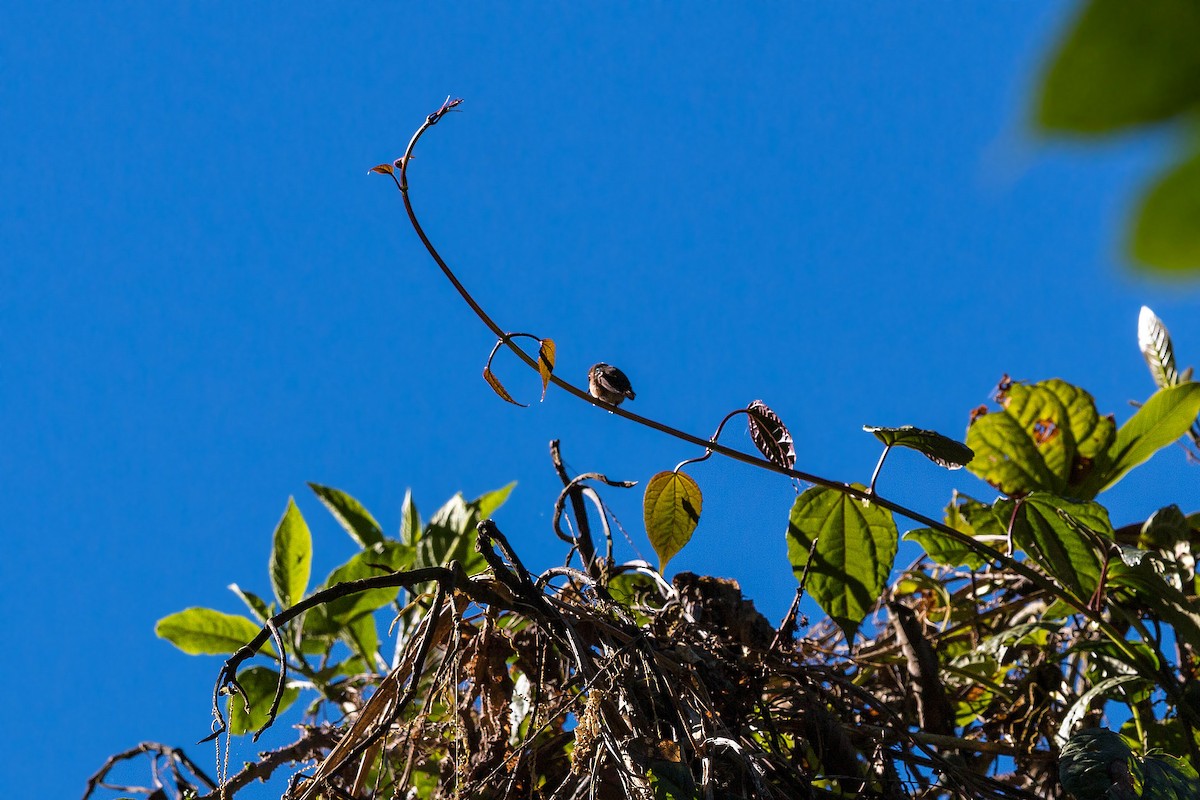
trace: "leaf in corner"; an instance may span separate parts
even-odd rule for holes
[[[1182,275],[1200,272],[1200,194],[1200,153],[1171,169],[1154,184],[1142,199],[1134,219],[1130,248],[1135,259],[1152,269]],[[1200,52],[1200,47],[1192,46]]]
[[[660,573],[666,565],[689,541],[698,523],[702,507],[702,494],[696,482],[689,476],[681,472],[664,471],[653,476],[647,484],[643,502],[644,519],[648,537],[660,560]]]
[[[542,382],[542,399],[544,400],[545,395],[555,364],[556,350],[556,346],[553,340],[548,338],[540,340],[540,344],[538,360],[538,367]]]
[[[515,405],[522,407],[527,407],[526,405],[515,400],[504,387],[489,367],[484,367],[483,376],[496,394],[504,400]]]
[[[310,531],[293,498],[289,498],[288,505],[275,530],[269,565],[271,584],[281,609],[286,609],[303,598],[311,574],[312,543]]]
[[[794,469],[796,458],[793,436],[776,413],[760,400],[755,400],[747,407],[750,433],[752,440],[761,453],[771,462],[789,469]]]
[[[968,446],[934,431],[919,429],[909,425],[898,427],[881,427],[864,425],[863,430],[871,433],[887,446],[896,446],[914,449],[941,466],[951,470],[959,469],[971,462],[975,454]]]

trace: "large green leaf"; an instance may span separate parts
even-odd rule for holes
[[[302,599],[307,588],[311,570],[312,542],[310,531],[293,498],[289,498],[287,507],[274,532],[272,549],[269,564],[269,570],[272,587],[281,608],[287,608]]]
[[[1200,3],[1190,0],[1091,0],[1077,19],[1052,60],[1041,87],[1037,110],[1037,122],[1045,130],[1083,134],[1097,134],[1168,119],[1200,104]]]
[[[1115,426],[1111,418],[1098,414],[1092,397],[1085,391],[1057,378],[1031,385],[1011,383],[1003,384],[998,396],[1001,407],[999,412],[976,414],[968,428],[967,444],[976,454],[967,468],[1007,495],[1018,496],[1037,490],[1089,499],[1097,492],[1098,475],[1103,475],[1109,464],[1109,449],[1115,434]]]
[[[1096,589],[1106,556],[1100,549],[1113,539],[1113,530],[1106,509],[1096,502],[1074,502],[1039,491],[1023,499],[1012,525],[1014,543],[1036,561],[1041,568],[1075,593],[1077,598],[1086,598]],[[996,515],[1002,518],[1012,517],[1013,500],[1001,500],[996,503]]]
[[[1182,437],[1200,414],[1200,384],[1195,381],[1157,390],[1119,430],[1115,442],[1110,450],[1111,464],[1105,473],[1102,489],[1107,489],[1118,481],[1130,470],[1148,460],[1154,453]]]
[[[265,724],[278,687],[278,673],[273,669],[262,666],[254,666],[243,671],[237,676],[238,682],[245,692],[250,711],[246,710],[247,702],[237,693],[231,694],[229,702],[229,729],[232,734],[239,735],[258,730]],[[285,687],[278,710],[280,714],[289,707],[297,698],[300,692],[297,688]]]
[[[1137,261],[1156,269],[1177,272],[1200,270],[1200,154],[1196,154],[1172,168],[1159,178],[1142,199],[1133,221],[1130,245],[1131,253]],[[1200,52],[1200,45],[1193,45],[1196,50]]]
[[[1200,650],[1200,615],[1193,602],[1178,588],[1170,583],[1162,573],[1154,555],[1136,548],[1122,547],[1120,559],[1114,559],[1110,566],[1108,580],[1110,591],[1119,603],[1126,605],[1137,615],[1147,615],[1171,625],[1177,638]]]
[[[193,607],[160,619],[155,628],[156,635],[170,642],[186,653],[196,655],[222,655],[234,653],[257,635],[261,629],[260,625],[243,616],[227,614],[209,608]],[[274,652],[268,644],[264,644],[259,652]]]
[[[1200,795],[1200,781],[1195,770],[1184,761],[1168,756],[1137,757],[1127,742],[1117,734],[1102,727],[1080,730],[1063,746],[1059,760],[1059,775],[1063,787],[1077,800],[1193,800]]]
[[[385,539],[380,525],[358,500],[340,490],[311,482],[307,484],[339,523],[356,542],[359,546],[364,547],[381,542]]]
[[[659,572],[663,572],[667,564],[688,542],[697,526],[702,508],[702,494],[696,482],[688,475],[679,471],[664,471],[656,474],[647,483],[643,500],[644,521],[648,537],[659,558]]]
[[[789,561],[798,580],[802,579],[807,565],[807,591],[821,607],[842,629],[850,642],[862,621],[883,594],[897,552],[898,532],[891,512],[876,505],[825,487],[811,487],[797,498],[790,512],[787,539]]]

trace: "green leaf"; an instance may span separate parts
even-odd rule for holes
[[[1148,460],[1154,453],[1182,437],[1200,414],[1200,383],[1190,382],[1158,390],[1142,406],[1119,430],[1110,452],[1111,463],[1104,477],[1103,490],[1111,487],[1132,469]]]
[[[811,487],[797,498],[790,512],[787,536],[789,561],[798,580],[802,578],[808,564],[807,591],[821,607],[844,631],[851,642],[861,622],[883,594],[897,552],[898,532],[891,512],[876,505],[824,487]],[[813,549],[811,565],[809,561],[809,549]]]
[[[340,490],[310,482],[309,486],[334,517],[361,548],[384,541],[384,536],[380,525],[366,509],[354,498]]]
[[[702,508],[702,494],[696,482],[685,473],[676,471],[664,471],[653,476],[647,484],[643,500],[644,522],[649,539],[659,558],[659,573],[663,572],[666,565],[689,541],[698,523]]]
[[[228,588],[243,601],[260,622],[264,622],[270,618],[273,614],[272,609],[265,601],[253,593],[244,590],[235,583],[229,585]]]
[[[312,541],[308,527],[293,499],[289,498],[288,505],[274,532],[273,544],[269,565],[269,571],[273,590],[282,610],[286,609],[304,597],[311,571]]]
[[[1084,391],[1057,378],[1030,385],[1004,382],[997,395],[1002,409],[997,413],[978,412],[968,428],[967,445],[975,451],[975,457],[967,468],[1007,495],[1018,496],[1039,490],[1089,499],[1095,495],[1110,463],[1110,447],[1115,435],[1115,426],[1111,418],[1100,415],[1096,410],[1093,398]]]
[[[1130,611],[1139,615],[1148,615],[1171,626],[1177,638],[1195,648],[1200,648],[1200,614],[1184,592],[1169,582],[1160,571],[1159,560],[1153,554],[1133,548],[1122,548],[1122,558],[1110,562],[1108,581],[1109,589],[1118,604],[1128,607]],[[1122,588],[1133,596],[1121,592]]]
[[[929,528],[921,528],[908,531],[903,536],[904,540],[917,542],[925,551],[930,558],[939,564],[950,567],[965,566],[973,570],[979,570],[986,562],[983,557],[965,545],[935,529]]]
[[[421,536],[422,524],[419,513],[412,498],[411,489],[406,489],[405,497],[402,505],[401,516],[400,541],[408,545],[415,545]]]
[[[476,525],[483,519],[492,515],[506,500],[515,485],[515,481],[502,488],[489,492],[470,502],[465,501],[461,493],[457,494],[434,513],[418,542],[414,567],[443,566],[454,560],[458,560],[469,575],[483,570],[487,564],[475,548],[477,537]]]
[[[1192,538],[1192,530],[1185,515],[1177,505],[1170,505],[1157,511],[1149,517],[1143,525],[1138,538],[1139,546],[1161,550],[1172,550],[1177,543],[1188,541]]]
[[[872,433],[885,445],[909,448],[918,451],[939,465],[952,470],[961,468],[973,460],[974,454],[969,447],[955,440],[933,431],[916,428],[910,425],[898,427],[881,427],[864,425],[863,430]]]
[[[317,635],[327,635],[338,632],[345,626],[363,616],[369,614],[393,601],[398,596],[399,586],[368,590],[334,600],[324,604],[324,615],[308,615],[305,631]],[[394,542],[382,542],[368,548],[331,572],[324,583],[325,587],[332,587],[338,584],[410,568],[414,557],[414,547]]]
[[[1045,130],[1083,134],[1099,134],[1164,120],[1183,113],[1200,102],[1200,4],[1189,0],[1091,0],[1073,25],[1053,59],[1043,81],[1037,109],[1037,123]]]
[[[373,671],[376,667],[379,638],[378,629],[375,618],[372,614],[364,614],[345,626],[341,637],[356,655],[361,656],[364,661],[364,671]]]
[[[1039,492],[1030,495],[1023,500],[1013,522],[1013,543],[1036,561],[1042,569],[1072,590],[1077,598],[1087,598],[1096,589],[1106,555],[1097,548],[1113,540],[1113,530],[1106,509],[1096,502],[1072,502],[1056,496]],[[1013,500],[1001,500],[996,503],[996,515],[1002,518],[1012,517]]]
[[[246,701],[237,693],[231,693],[229,703],[229,726],[231,734],[240,735],[256,731],[265,724],[277,689],[278,681],[278,673],[273,669],[262,666],[255,666],[242,671],[236,678],[244,690],[249,701],[249,711],[246,710]],[[285,686],[278,711],[280,714],[295,702],[299,694],[299,689]]]
[[[1151,268],[1175,273],[1200,271],[1200,152],[1171,168],[1154,183],[1142,199],[1133,219],[1130,247],[1133,257],[1139,262]],[[1192,49],[1200,51],[1194,43]]]
[[[474,507],[474,513],[478,520],[486,519],[492,517],[496,510],[506,502],[517,483],[514,481],[498,489],[488,492],[475,499],[470,505]]]
[[[193,607],[160,619],[155,628],[156,635],[170,642],[184,652],[193,655],[224,655],[234,653],[258,635],[261,629],[260,625],[243,616],[227,614],[209,608]],[[270,653],[274,651],[269,644],[264,644],[259,652]]]

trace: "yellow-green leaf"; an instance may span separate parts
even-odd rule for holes
[[[897,552],[898,532],[891,512],[879,506],[832,489],[817,486],[808,489],[797,498],[790,513],[787,537],[789,561],[798,580],[805,576],[807,567],[806,590],[843,630],[848,641],[852,641],[861,622],[883,594]]]
[[[696,482],[689,476],[681,472],[663,471],[652,477],[646,487],[643,504],[645,525],[649,539],[660,559],[660,573],[666,565],[689,541],[698,523],[702,507],[702,494]]]
[[[288,608],[303,598],[310,578],[312,553],[312,541],[309,529],[293,499],[289,498],[288,505],[274,532],[273,545],[269,563],[269,570],[272,586],[281,609]]]
[[[170,642],[184,652],[193,655],[221,655],[232,654],[253,639],[261,630],[260,626],[244,616],[228,614],[208,608],[193,607],[160,619],[155,628],[156,635]],[[268,643],[264,644],[260,652],[273,652]]]

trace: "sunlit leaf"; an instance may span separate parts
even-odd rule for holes
[[[261,630],[260,625],[243,616],[222,613],[213,609],[194,607],[165,617],[158,621],[155,628],[156,635],[170,642],[186,653],[196,655],[222,655],[234,653],[256,636]],[[264,644],[259,652],[274,652],[269,644]]]
[[[1042,83],[1036,118],[1042,128],[1057,132],[1098,134],[1167,119],[1195,107],[1200,100],[1200,4],[1187,0],[1092,0],[1086,3],[1053,59]]]
[[[355,498],[340,490],[310,482],[307,484],[339,523],[356,542],[359,546],[364,547],[382,542],[384,538],[381,527],[373,517]]]
[[[871,433],[887,446],[897,446],[913,449],[921,453],[939,465],[952,470],[962,468],[973,459],[974,453],[968,446],[934,431],[919,429],[913,426],[889,427],[864,426],[863,430]]]
[[[274,532],[269,568],[272,587],[281,609],[285,609],[302,599],[307,588],[311,570],[312,544],[310,531],[293,499],[289,498],[287,507]]]
[[[484,367],[483,376],[495,393],[505,401],[521,407],[527,407],[527,405],[519,402],[512,398],[512,397],[491,370],[490,367]]]
[[[266,723],[278,686],[278,674],[274,669],[263,666],[254,666],[239,672],[237,679],[249,701],[249,712],[246,711],[246,701],[238,692],[230,695],[228,721],[230,732],[236,736],[256,731]],[[299,694],[299,689],[292,687],[285,687],[278,710],[280,714],[295,702]]]
[[[444,566],[452,560],[458,560],[469,575],[484,570],[486,564],[474,546],[478,537],[476,526],[481,520],[492,515],[510,494],[516,483],[511,483],[504,487],[489,492],[470,502],[466,501],[459,492],[433,514],[417,544],[414,568],[434,566]]]
[[[1130,246],[1134,258],[1141,263],[1158,270],[1195,273],[1200,270],[1200,154],[1196,154],[1169,170],[1157,180],[1142,199],[1134,217]],[[1192,49],[1200,52],[1200,47],[1193,43]]]
[[[753,442],[766,459],[780,466],[790,469],[795,468],[796,454],[793,438],[789,430],[776,413],[760,400],[754,400],[748,407],[749,431]]]
[[[802,578],[808,565],[806,590],[846,634],[847,640],[852,640],[861,622],[882,596],[897,552],[898,532],[891,512],[874,504],[825,487],[811,487],[797,498],[790,512],[787,539],[789,561],[798,580]],[[809,565],[810,548],[814,551]]]
[[[374,166],[370,170],[370,172],[381,174],[388,174],[390,175],[394,173],[394,168],[393,164],[387,163]]]
[[[1013,518],[1013,538],[1016,546],[1028,554],[1044,570],[1074,592],[1077,598],[1086,598],[1096,589],[1106,554],[1102,551],[1113,538],[1113,530],[1106,509],[1096,502],[1073,502],[1048,493],[1039,492],[1028,495],[1022,502],[1014,518],[1012,512],[1014,500],[1001,500],[996,503],[996,515],[1002,518]]]
[[[1139,315],[1137,331],[1139,348],[1146,362],[1156,386],[1162,388],[1174,385],[1180,380],[1169,332],[1162,320],[1147,306],[1142,306]]]
[[[644,520],[649,539],[659,558],[660,563],[659,572],[663,571],[666,565],[689,541],[698,523],[702,507],[702,496],[699,487],[691,477],[682,472],[663,471],[653,476],[647,484],[643,501]]]
[[[976,454],[967,468],[1007,495],[1018,496],[1038,490],[1090,499],[1097,493],[1111,461],[1110,449],[1115,436],[1115,426],[1111,418],[1099,415],[1090,394],[1058,378],[1031,385],[1015,383],[1002,385],[999,397],[1001,411],[976,415],[968,428],[967,444]]]
[[[492,517],[495,511],[506,502],[517,483],[514,481],[498,489],[487,492],[469,503],[473,510],[477,521]]]
[[[538,367],[542,382],[542,399],[544,400],[545,395],[555,364],[556,350],[556,346],[553,340],[548,338],[540,340],[539,354],[538,359]]]
[[[1111,450],[1111,465],[1105,474],[1104,490],[1111,487],[1130,470],[1146,461],[1157,451],[1181,438],[1193,424],[1200,413],[1200,383],[1188,382],[1159,390],[1147,400],[1129,420],[1121,426]]]

